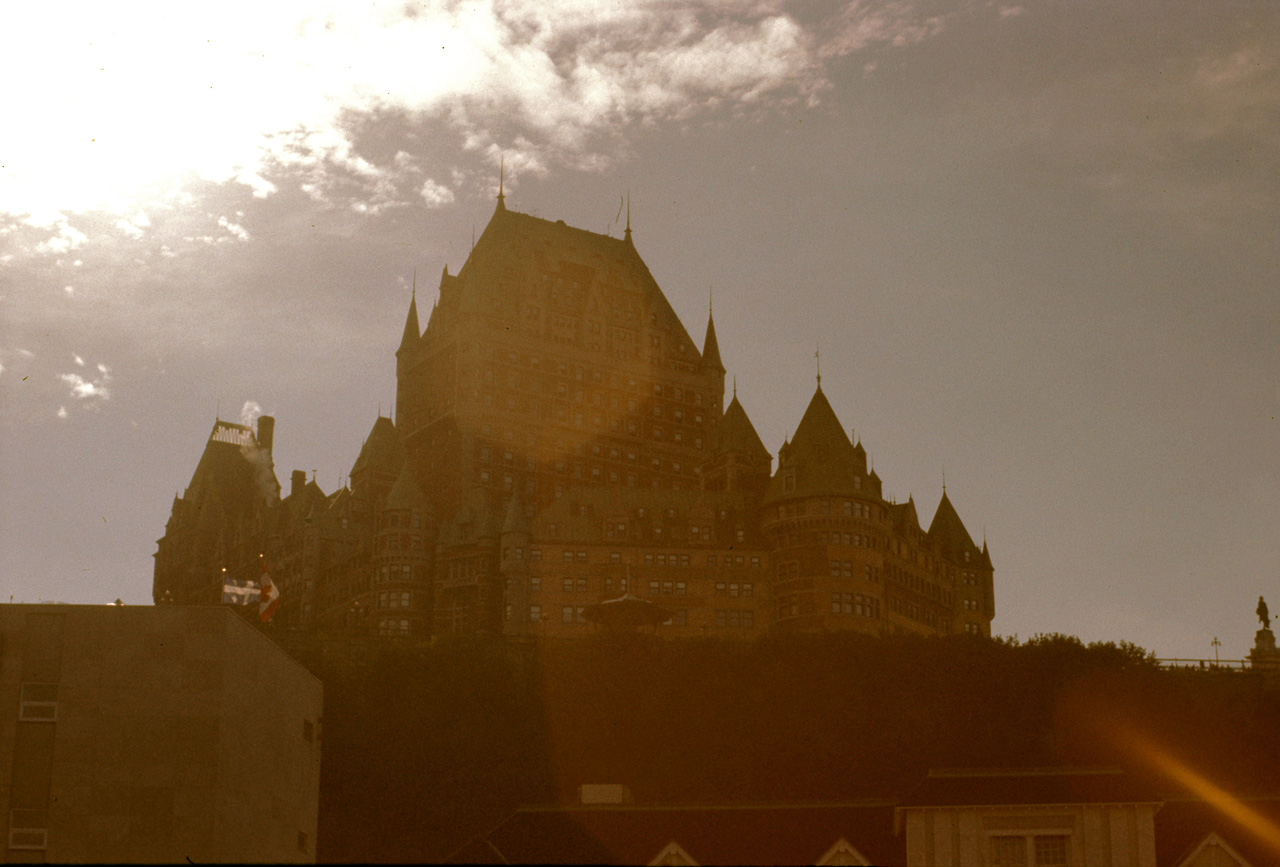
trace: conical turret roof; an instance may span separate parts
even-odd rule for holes
[[[737,452],[752,461],[771,462],[772,456],[763,443],[735,393],[729,405],[726,409],[719,430],[719,450],[726,452]]]
[[[819,385],[786,450],[786,462],[781,464],[770,485],[767,498],[775,498],[783,495],[798,496],[821,493],[850,493],[854,491],[858,470],[855,450]],[[783,476],[794,472],[795,482],[793,488],[784,491]]]
[[[715,330],[713,316],[709,313],[708,321],[702,354],[702,367],[717,370],[723,373],[725,369],[722,363]]]
[[[944,551],[951,553],[976,552],[976,546],[946,494],[944,489],[935,515],[927,532],[929,537],[940,543]]]
[[[412,295],[400,346],[396,354],[406,351],[417,345],[421,335],[416,307],[416,291]]]

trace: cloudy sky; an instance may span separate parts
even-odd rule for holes
[[[445,264],[456,270],[492,212],[499,159],[505,157],[509,207],[617,236],[619,197],[630,191],[636,245],[691,333],[700,338],[712,292],[722,353],[745,406],[771,450],[794,428],[813,390],[814,346],[821,345],[823,386],[846,427],[856,428],[893,498],[913,496],[927,524],[946,476],[948,492],[974,537],[989,540],[996,569],[997,633],[1068,632],[1089,640],[1131,640],[1170,657],[1246,654],[1258,595],[1280,596],[1280,4],[1257,2],[991,0],[806,2],[779,0],[483,0],[421,4],[230,0],[218,5],[77,2],[15,6],[0,39],[0,413],[0,593],[17,601],[149,602],[152,558],[174,495],[187,484],[216,415],[275,414],[277,475],[304,468],[331,492],[394,395],[394,359],[415,269],[427,304]]]

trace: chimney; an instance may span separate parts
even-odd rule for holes
[[[269,453],[272,451],[275,418],[271,416],[263,415],[258,419],[257,430],[257,442],[259,447],[263,450]]]
[[[302,470],[294,470],[291,474],[291,481],[290,496],[298,496],[306,485],[306,472]]]

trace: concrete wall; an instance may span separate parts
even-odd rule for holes
[[[313,861],[319,775],[318,722],[323,704],[321,683],[230,610],[219,607],[133,607],[46,605],[0,605],[0,710],[0,755],[0,808],[6,821],[5,860],[110,861]],[[56,722],[18,721],[23,682],[57,683]],[[45,850],[11,848],[8,830],[43,820],[48,832]],[[306,720],[312,722],[312,741],[302,737]]]

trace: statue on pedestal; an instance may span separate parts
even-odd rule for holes
[[[1255,646],[1248,654],[1253,668],[1280,670],[1280,650],[1277,649],[1275,636],[1271,630],[1269,612],[1264,599],[1260,595],[1256,612],[1262,627],[1255,635]]]

